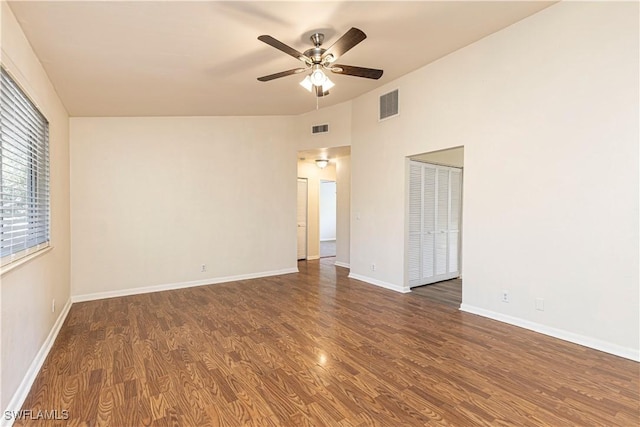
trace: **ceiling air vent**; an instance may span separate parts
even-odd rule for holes
[[[379,120],[382,120],[396,116],[399,114],[399,96],[398,89],[380,96],[379,109]]]
[[[329,130],[329,125],[327,124],[324,124],[320,125],[316,125],[312,126],[312,134],[327,133]]]

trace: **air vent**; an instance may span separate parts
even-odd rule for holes
[[[320,125],[316,125],[312,126],[312,134],[327,133],[329,130],[329,125],[327,124],[324,124]]]
[[[398,89],[380,96],[379,113],[379,120],[382,120],[396,116],[399,114],[399,96]]]

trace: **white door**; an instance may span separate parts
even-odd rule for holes
[[[417,286],[454,278],[459,276],[459,254],[461,195],[461,169],[410,161],[409,168],[407,261],[407,274],[409,286]]]
[[[302,178],[298,178],[297,185],[297,260],[307,259],[307,214],[308,184],[307,179]]]

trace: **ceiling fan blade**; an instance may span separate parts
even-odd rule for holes
[[[308,69],[306,68],[297,68],[289,70],[261,77],[260,76],[257,80],[264,82],[291,75],[296,74],[297,74],[306,70]]]
[[[353,27],[339,39],[323,54],[323,58],[327,58],[330,54],[333,58],[333,61],[339,57],[361,42],[367,37],[365,33],[359,29]]]
[[[258,41],[259,40],[287,54],[303,62],[308,63],[312,63],[311,59],[307,57],[303,54],[287,45],[272,37],[268,35],[262,35],[258,37]]]
[[[353,66],[337,64],[330,67],[330,69],[333,73],[353,76],[366,78],[373,79],[379,79],[383,74],[383,70]]]

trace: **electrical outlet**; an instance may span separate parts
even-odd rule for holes
[[[536,310],[540,311],[544,311],[544,299],[542,298],[536,298],[535,301],[535,306]]]
[[[502,302],[507,303],[509,303],[510,299],[509,296],[509,292],[507,290],[503,290],[502,293]]]
[[[51,308],[52,313],[55,313],[55,299],[52,299],[52,303]]]
[[[201,272],[205,272],[207,271],[207,267],[206,264],[202,264],[201,267]]]
[[[373,263],[371,265],[371,271],[376,271],[376,265],[377,264]]]

